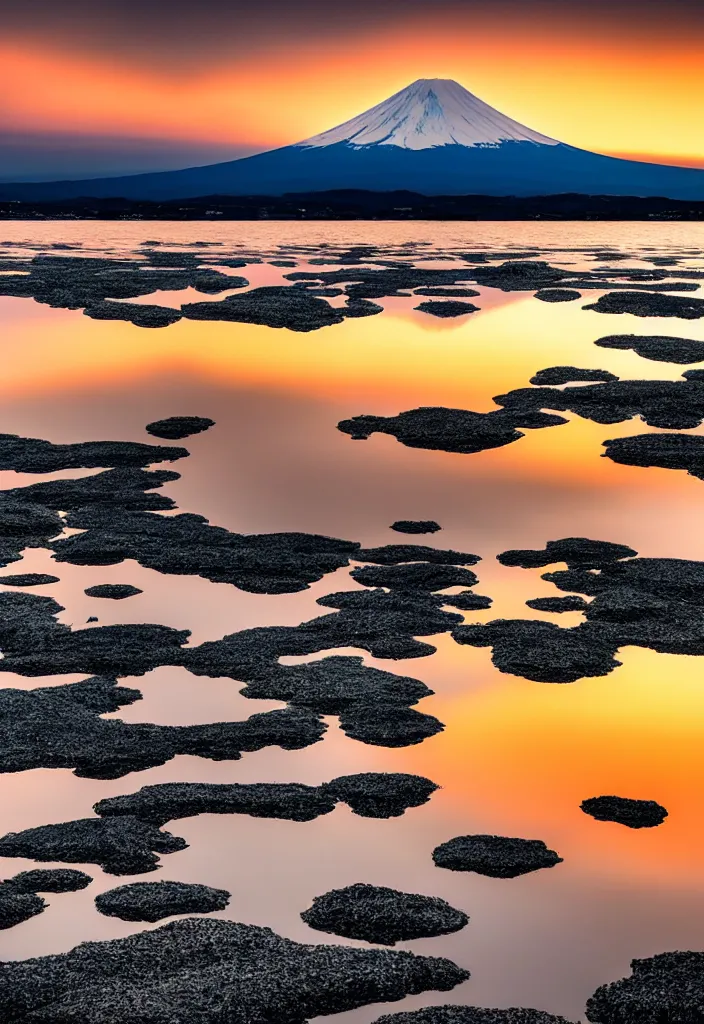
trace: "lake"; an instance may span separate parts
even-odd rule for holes
[[[452,959],[472,976],[450,993],[432,992],[341,1014],[345,1024],[371,1024],[380,1014],[444,1003],[535,1007],[582,1022],[586,1000],[599,985],[628,975],[630,961],[668,950],[702,949],[704,943],[702,661],[695,656],[622,645],[615,671],[557,686],[494,668],[490,648],[460,645],[447,632],[423,639],[438,649],[428,657],[380,658],[353,646],[283,659],[289,665],[339,654],[363,656],[367,665],[420,680],[435,691],[415,708],[442,721],[445,730],[412,745],[391,748],[350,738],[330,715],[323,740],[296,751],[268,745],[233,762],[180,754],[160,766],[109,780],[78,777],[66,768],[9,772],[0,778],[0,834],[91,816],[94,802],[164,782],[297,782],[314,785],[357,772],[397,772],[424,776],[440,786],[428,802],[389,819],[362,818],[345,805],[306,823],[230,814],[203,814],[167,824],[189,847],[162,857],[158,875],[120,877],[83,864],[95,882],[82,892],[49,896],[49,910],[0,934],[0,959],[12,960],[65,951],[82,941],[121,937],[144,927],[96,913],[94,896],[124,882],[165,879],[208,884],[231,892],[230,906],[215,917],[266,926],[296,941],[365,944],[312,930],[299,917],[317,895],[359,882],[441,897],[470,916],[468,927],[450,935],[401,943],[398,948]],[[406,446],[386,433],[355,441],[336,424],[362,414],[386,417],[427,405],[488,413],[493,397],[524,387],[541,368],[566,365],[608,371],[623,380],[676,381],[690,365],[642,358],[636,351],[596,347],[594,340],[609,335],[662,335],[704,342],[704,320],[602,313],[581,308],[612,289],[582,291],[581,301],[544,302],[532,293],[471,283],[479,311],[444,319],[416,310],[417,295],[375,298],[384,311],[304,332],[248,323],[184,319],[166,328],[148,329],[14,296],[0,296],[3,359],[0,377],[0,432],[62,443],[107,440],[161,443],[143,430],[148,422],[181,414],[211,417],[215,427],[181,441],[191,456],[165,467],[182,475],[163,487],[179,508],[241,535],[295,531],[360,542],[365,549],[407,542],[477,554],[477,593],[491,597],[492,608],[461,613],[468,624],[523,618],[577,627],[583,614],[531,610],[524,602],[560,593],[541,576],[563,564],[528,569],[500,564],[495,556],[509,549],[543,549],[547,541],[580,536],[627,545],[644,557],[704,560],[703,481],[680,470],[620,464],[604,456],[604,440],[662,431],[636,417],[607,423],[566,412],[567,424],[527,431],[517,442],[469,454]],[[252,287],[287,284],[287,273],[336,271],[334,253],[359,246],[375,247],[376,257],[434,270],[474,267],[460,253],[489,253],[489,265],[518,250],[580,275],[611,265],[614,277],[672,262],[667,274],[704,270],[704,225],[681,223],[331,223],[319,222],[189,223],[8,221],[0,229],[0,260],[54,253],[124,258],[154,247],[198,254],[218,268],[217,254],[243,254],[243,274]],[[129,559],[114,565],[56,563],[47,547],[28,547],[3,573],[56,573],[61,583],[26,590],[60,601],[59,621],[78,629],[93,615],[100,624],[155,623],[191,631],[190,647],[256,626],[296,626],[330,610],[315,602],[328,593],[361,589],[344,565],[296,593],[253,593],[197,575],[166,574]],[[128,722],[181,726],[237,720],[286,706],[280,701],[246,699],[236,678],[196,676],[180,665],[162,665],[120,683],[141,690],[143,699],[106,716]],[[465,833],[541,839],[564,860],[554,868],[509,879],[438,869],[430,856],[437,845]],[[604,794],[657,801],[670,812],[663,826],[641,830],[595,820],[580,809],[582,800]],[[23,689],[77,682],[88,673],[28,677],[12,672],[3,685]],[[1,472],[3,488],[90,474],[87,468],[43,474]],[[143,592],[122,602],[89,597],[84,589],[106,583],[130,583]],[[213,298],[190,288],[135,299],[172,307]],[[443,530],[431,536],[403,536],[388,529],[396,520],[437,520]],[[4,878],[38,864],[31,859],[3,857]]]

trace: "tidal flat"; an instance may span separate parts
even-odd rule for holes
[[[704,875],[701,868],[704,615],[704,225],[683,223],[157,223],[5,221],[0,242],[0,322],[4,357],[0,388],[0,878],[0,1015],[11,1024],[53,1019],[138,1024],[190,1018],[295,1021],[333,1014],[343,1024],[372,1024],[381,1017],[458,1024],[695,1020],[704,993]]]

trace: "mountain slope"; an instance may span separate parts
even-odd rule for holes
[[[184,170],[89,181],[0,185],[0,199],[37,201],[81,197],[147,199],[173,199],[220,194],[243,195],[274,195],[342,189],[365,189],[375,191],[409,190],[428,195],[541,195],[568,192],[595,194],[659,196],[682,199],[704,199],[704,171],[616,159],[570,147],[532,131],[488,106],[456,83],[439,80],[420,80],[363,114],[336,128],[294,145],[235,161]]]

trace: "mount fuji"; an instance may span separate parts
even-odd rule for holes
[[[704,170],[637,162],[600,155],[566,145],[512,120],[450,79],[421,79],[351,120],[299,143],[234,161],[182,170],[85,181],[0,185],[0,199],[40,201],[83,197],[155,200],[182,199],[213,195],[278,195],[358,188],[378,192],[405,190],[428,195],[536,196],[570,192],[597,195],[664,196],[673,199],[704,200]]]

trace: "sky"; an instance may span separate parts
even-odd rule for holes
[[[0,0],[0,180],[27,180],[133,172],[216,162],[296,142],[348,119],[419,78],[453,78],[504,113],[542,133],[583,149],[639,159],[704,167],[704,0],[356,0],[343,4],[327,0],[147,0]]]

